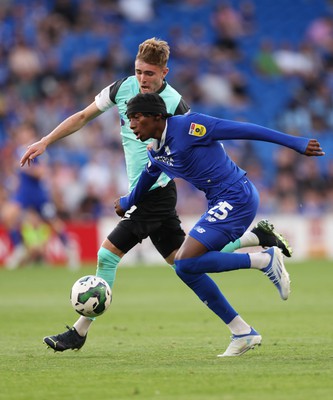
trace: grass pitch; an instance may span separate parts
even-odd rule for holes
[[[165,400],[283,400],[333,399],[333,262],[313,261],[307,263],[287,265],[292,281],[292,293],[287,302],[280,300],[278,292],[265,276],[257,271],[238,271],[215,275],[214,278],[237,311],[263,335],[263,345],[239,357],[225,359],[215,357],[229,345],[229,330],[196,297],[175,275],[170,267],[147,267],[131,268],[123,266],[119,268],[111,307],[106,314],[98,318],[90,330],[86,344],[79,352],[54,353],[42,344],[42,336],[64,332],[66,323],[72,325],[77,317],[69,302],[69,293],[72,283],[81,276],[94,273],[94,266],[73,273],[63,268],[37,267],[12,271],[0,270],[1,316],[0,345],[0,400],[116,399]]]

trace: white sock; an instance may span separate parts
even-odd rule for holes
[[[258,246],[259,244],[259,239],[254,233],[250,231],[246,231],[239,239],[241,244],[241,247],[245,247]]]
[[[250,258],[251,264],[251,268],[260,269],[260,270],[268,266],[269,262],[270,262],[271,258],[270,254],[262,252],[257,252],[255,253],[248,253]]]
[[[87,333],[93,321],[92,319],[82,316],[75,322],[75,323],[73,326],[76,330],[80,336],[84,337]]]
[[[249,325],[238,315],[228,324],[227,325],[228,327],[232,333],[233,334],[237,335],[241,335],[250,333],[251,329],[250,325]]]

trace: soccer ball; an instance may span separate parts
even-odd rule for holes
[[[111,303],[112,299],[112,292],[108,283],[103,279],[99,277],[91,275],[87,275],[77,280],[72,287],[70,295],[70,300],[75,311],[81,315],[88,317],[96,317],[102,315],[107,310]]]

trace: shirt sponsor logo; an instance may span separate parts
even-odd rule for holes
[[[202,227],[200,226],[195,226],[194,229],[195,230],[199,233],[203,233],[207,231]]]
[[[174,165],[174,161],[172,157],[168,158],[170,157],[164,156],[158,156],[154,157],[154,159],[160,162],[169,166],[173,166]]]
[[[202,125],[194,123],[191,123],[190,129],[188,133],[191,135],[198,137],[201,137],[205,135],[206,133],[206,127]]]

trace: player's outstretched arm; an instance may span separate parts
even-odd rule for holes
[[[213,140],[236,140],[240,139],[245,140],[255,140],[274,143],[280,145],[290,148],[304,155],[311,156],[321,156],[325,155],[319,143],[316,139],[310,139],[305,137],[289,135],[282,132],[251,123],[227,120],[220,119],[216,119],[213,132],[212,134]]]
[[[26,151],[23,155],[20,161],[21,168],[23,167],[27,162],[29,166],[35,158],[43,153],[48,145],[73,133],[77,131],[87,124],[90,121],[95,118],[103,112],[99,110],[94,102],[87,107],[83,110],[76,113],[69,117],[61,123],[50,133],[37,142],[34,143],[27,147]]]
[[[308,145],[304,153],[307,156],[322,156],[326,154],[324,153],[322,149],[319,142],[315,139],[310,139],[308,143]]]

